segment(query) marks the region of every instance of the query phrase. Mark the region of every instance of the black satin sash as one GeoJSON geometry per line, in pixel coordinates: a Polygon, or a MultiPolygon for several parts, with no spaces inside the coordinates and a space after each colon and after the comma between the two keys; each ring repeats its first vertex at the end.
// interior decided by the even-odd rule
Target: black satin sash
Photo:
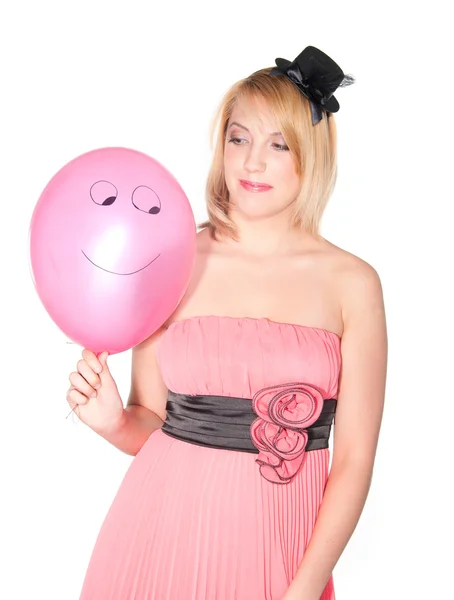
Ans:
{"type": "MultiPolygon", "coordinates": [[[[214,448],[235,450],[259,454],[258,450],[253,444],[250,433],[251,424],[257,417],[252,408],[252,400],[227,396],[203,395],[192,395],[180,394],[169,391],[166,408],[166,419],[161,429],[166,434],[177,439],[198,445],[214,448]]],[[[322,412],[318,419],[309,427],[305,429],[308,435],[308,440],[305,450],[310,451],[329,447],[329,437],[337,403],[337,399],[328,399],[324,401],[322,412]]]]}

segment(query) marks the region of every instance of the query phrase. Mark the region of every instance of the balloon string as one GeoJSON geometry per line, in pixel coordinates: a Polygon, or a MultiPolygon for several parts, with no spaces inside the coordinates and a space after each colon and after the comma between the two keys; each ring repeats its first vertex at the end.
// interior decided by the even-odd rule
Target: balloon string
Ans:
{"type": "Polygon", "coordinates": [[[76,404],[71,410],[65,418],[65,420],[73,413],[75,409],[78,405],[76,404]]]}

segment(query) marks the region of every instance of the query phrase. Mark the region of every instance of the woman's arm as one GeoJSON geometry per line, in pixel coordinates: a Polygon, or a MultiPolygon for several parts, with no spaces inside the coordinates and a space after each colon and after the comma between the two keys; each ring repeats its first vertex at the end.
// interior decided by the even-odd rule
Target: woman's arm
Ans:
{"type": "Polygon", "coordinates": [[[165,333],[166,329],[162,327],[146,340],[132,349],[132,362],[131,387],[128,400],[118,422],[107,430],[99,432],[101,436],[125,453],[131,455],[136,455],[152,433],[161,427],[166,417],[166,405],[168,391],[162,379],[157,361],[156,350],[161,337],[165,333]]]}
{"type": "Polygon", "coordinates": [[[381,283],[377,273],[370,265],[362,261],[347,278],[343,295],[343,311],[344,331],[341,344],[342,363],[334,428],[333,461],[324,495],[311,538],[295,577],[282,600],[319,600],[335,566],[358,523],[370,488],[384,404],[388,346],[385,313],[381,283]]]}

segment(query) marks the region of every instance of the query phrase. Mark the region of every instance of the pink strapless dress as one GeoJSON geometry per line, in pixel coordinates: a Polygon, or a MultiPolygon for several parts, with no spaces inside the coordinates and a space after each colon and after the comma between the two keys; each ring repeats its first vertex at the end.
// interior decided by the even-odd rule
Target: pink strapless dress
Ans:
{"type": "MultiPolygon", "coordinates": [[[[329,448],[305,452],[303,465],[293,480],[283,485],[272,483],[263,477],[252,453],[204,447],[173,438],[158,429],[150,437],[132,461],[102,526],[90,560],[80,600],[280,600],[295,574],[311,536],[328,477],[330,452],[329,448]]],[[[162,337],[158,349],[158,358],[164,380],[170,390],[183,394],[201,394],[252,398],[258,389],[290,382],[306,382],[318,387],[326,398],[336,398],[341,362],[340,339],[335,333],[313,327],[279,323],[266,319],[202,316],[173,323],[162,337]]],[[[320,600],[335,600],[332,576],[320,600]]]]}

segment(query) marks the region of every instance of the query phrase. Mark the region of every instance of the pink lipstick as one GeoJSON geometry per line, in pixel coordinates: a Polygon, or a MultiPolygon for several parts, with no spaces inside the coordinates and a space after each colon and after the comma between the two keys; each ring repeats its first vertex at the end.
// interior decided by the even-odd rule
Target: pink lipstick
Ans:
{"type": "Polygon", "coordinates": [[[248,180],[240,180],[240,185],[241,183],[242,187],[248,191],[255,192],[263,192],[272,189],[272,186],[263,183],[247,181],[248,180]]]}

